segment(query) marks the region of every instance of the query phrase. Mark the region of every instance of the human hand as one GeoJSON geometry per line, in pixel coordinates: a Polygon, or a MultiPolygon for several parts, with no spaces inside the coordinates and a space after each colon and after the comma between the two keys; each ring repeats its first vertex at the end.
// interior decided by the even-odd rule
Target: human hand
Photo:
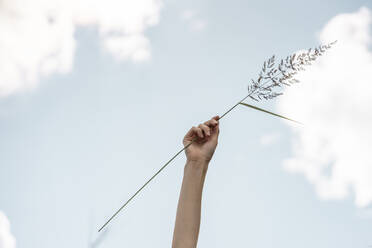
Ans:
{"type": "Polygon", "coordinates": [[[183,145],[186,146],[195,139],[195,141],[188,147],[187,147],[185,152],[188,161],[201,162],[205,162],[209,163],[213,155],[216,148],[218,142],[219,130],[219,116],[216,116],[211,119],[201,124],[197,127],[192,127],[185,136],[183,140],[183,145]]]}

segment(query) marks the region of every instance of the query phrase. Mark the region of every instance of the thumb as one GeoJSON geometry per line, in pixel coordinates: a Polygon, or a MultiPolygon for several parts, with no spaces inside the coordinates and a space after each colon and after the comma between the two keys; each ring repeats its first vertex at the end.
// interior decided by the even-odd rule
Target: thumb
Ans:
{"type": "Polygon", "coordinates": [[[219,128],[219,124],[217,124],[213,129],[211,137],[212,140],[218,140],[219,132],[220,132],[219,128]]]}

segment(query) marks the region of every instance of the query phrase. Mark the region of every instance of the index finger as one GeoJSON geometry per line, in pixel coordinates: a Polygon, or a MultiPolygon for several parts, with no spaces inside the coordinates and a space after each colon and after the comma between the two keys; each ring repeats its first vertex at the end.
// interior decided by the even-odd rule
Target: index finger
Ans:
{"type": "Polygon", "coordinates": [[[219,116],[216,116],[211,119],[205,122],[204,124],[211,127],[216,127],[214,126],[218,125],[220,116],[219,118],[219,116]]]}

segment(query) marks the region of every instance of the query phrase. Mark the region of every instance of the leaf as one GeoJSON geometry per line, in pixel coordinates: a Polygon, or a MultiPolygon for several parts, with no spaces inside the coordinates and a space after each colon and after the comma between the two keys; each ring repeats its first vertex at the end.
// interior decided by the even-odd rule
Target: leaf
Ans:
{"type": "Polygon", "coordinates": [[[276,116],[290,121],[295,122],[299,124],[303,125],[303,123],[301,123],[292,119],[286,117],[269,111],[257,107],[246,103],[240,102],[240,104],[254,109],[260,111],[276,116]]]}

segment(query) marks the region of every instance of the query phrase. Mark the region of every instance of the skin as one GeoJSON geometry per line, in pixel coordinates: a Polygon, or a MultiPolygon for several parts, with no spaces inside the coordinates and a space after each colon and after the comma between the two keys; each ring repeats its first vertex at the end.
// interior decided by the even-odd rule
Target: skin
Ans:
{"type": "Polygon", "coordinates": [[[211,160],[215,151],[218,142],[219,130],[219,116],[216,116],[211,119],[203,123],[196,127],[192,127],[185,136],[183,140],[183,145],[185,146],[195,139],[197,140],[185,150],[187,161],[185,166],[183,180],[178,205],[172,245],[173,248],[193,248],[197,246],[198,237],[200,225],[201,205],[203,187],[209,163],[211,160]]]}

